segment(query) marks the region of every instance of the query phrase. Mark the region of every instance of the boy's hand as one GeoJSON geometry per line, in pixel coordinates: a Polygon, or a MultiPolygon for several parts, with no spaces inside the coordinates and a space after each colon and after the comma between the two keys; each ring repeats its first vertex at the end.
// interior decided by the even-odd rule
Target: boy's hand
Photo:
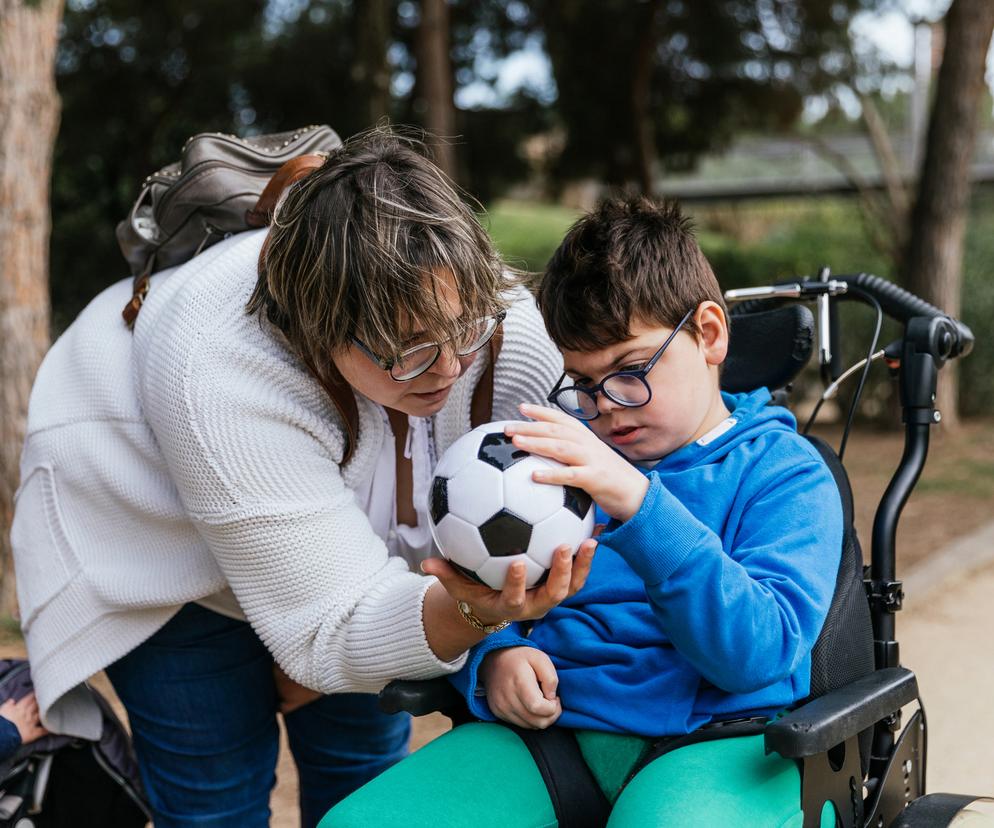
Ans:
{"type": "Polygon", "coordinates": [[[488,705],[495,716],[523,728],[532,729],[544,729],[554,723],[562,713],[561,703],[556,694],[558,678],[555,668],[547,654],[537,649],[523,646],[495,650],[486,655],[480,667],[480,676],[486,689],[488,705]]]}
{"type": "Polygon", "coordinates": [[[7,699],[0,707],[0,716],[9,720],[15,725],[21,738],[22,744],[27,744],[49,733],[41,724],[38,705],[35,695],[32,691],[19,700],[7,699]]]}
{"type": "Polygon", "coordinates": [[[529,452],[562,462],[566,467],[533,472],[533,479],[537,482],[574,486],[585,490],[604,511],[617,520],[625,522],[638,512],[649,486],[648,479],[626,460],[604,443],[580,421],[554,409],[536,405],[522,404],[519,411],[535,422],[509,424],[504,433],[512,437],[514,445],[529,452]]]}
{"type": "Polygon", "coordinates": [[[526,569],[523,563],[517,561],[509,568],[503,589],[499,591],[471,580],[460,573],[442,558],[429,558],[421,564],[422,571],[438,578],[447,592],[457,601],[464,601],[472,607],[474,614],[486,623],[497,623],[504,620],[528,620],[540,618],[566,598],[576,593],[584,584],[589,573],[597,542],[590,539],[581,544],[574,558],[568,545],[559,546],[554,554],[552,566],[545,583],[532,589],[525,589],[526,569]]]}

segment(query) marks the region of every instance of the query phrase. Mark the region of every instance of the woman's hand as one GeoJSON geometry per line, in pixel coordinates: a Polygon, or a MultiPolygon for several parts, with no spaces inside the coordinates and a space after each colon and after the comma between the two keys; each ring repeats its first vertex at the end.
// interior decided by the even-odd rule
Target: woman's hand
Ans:
{"type": "Polygon", "coordinates": [[[564,464],[564,468],[551,468],[533,472],[535,482],[574,486],[585,490],[604,511],[617,520],[627,521],[638,512],[649,486],[648,479],[629,462],[604,443],[587,427],[576,419],[549,407],[524,404],[520,406],[521,413],[535,421],[509,424],[504,433],[513,438],[514,446],[531,453],[556,460],[564,464]]]}
{"type": "Polygon", "coordinates": [[[488,706],[495,716],[523,728],[534,729],[545,729],[558,719],[562,712],[561,702],[557,696],[558,676],[550,657],[540,650],[524,646],[495,650],[486,655],[480,667],[480,676],[486,690],[488,706]]]}
{"type": "Polygon", "coordinates": [[[292,680],[278,665],[274,663],[273,672],[279,704],[278,710],[285,715],[321,697],[322,693],[310,689],[292,680]]]}
{"type": "Polygon", "coordinates": [[[465,601],[485,624],[494,624],[506,620],[527,620],[540,618],[564,600],[579,591],[586,581],[597,544],[596,540],[588,539],[581,544],[575,558],[571,554],[570,546],[563,545],[556,549],[549,575],[543,585],[530,589],[525,589],[526,569],[523,563],[517,562],[510,566],[503,589],[499,591],[467,579],[442,558],[430,558],[422,563],[422,571],[437,578],[451,597],[458,601],[465,601]]]}

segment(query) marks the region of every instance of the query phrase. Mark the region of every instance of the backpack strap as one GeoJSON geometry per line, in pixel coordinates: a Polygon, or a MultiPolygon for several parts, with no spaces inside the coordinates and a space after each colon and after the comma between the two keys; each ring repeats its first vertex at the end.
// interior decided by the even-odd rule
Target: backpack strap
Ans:
{"type": "Polygon", "coordinates": [[[291,159],[283,164],[268,182],[254,207],[246,211],[245,220],[248,227],[259,228],[270,226],[275,208],[280,198],[287,188],[323,165],[327,159],[327,154],[308,154],[291,159]]]}
{"type": "Polygon", "coordinates": [[[493,404],[493,388],[495,368],[502,344],[503,336],[503,325],[501,324],[495,332],[489,343],[489,363],[480,378],[473,392],[470,411],[471,427],[475,428],[492,420],[493,404]]]}
{"type": "Polygon", "coordinates": [[[610,814],[611,806],[583,757],[573,730],[555,725],[542,730],[523,729],[505,722],[498,722],[513,731],[522,740],[529,751],[545,783],[560,828],[604,828],[610,814]]]}

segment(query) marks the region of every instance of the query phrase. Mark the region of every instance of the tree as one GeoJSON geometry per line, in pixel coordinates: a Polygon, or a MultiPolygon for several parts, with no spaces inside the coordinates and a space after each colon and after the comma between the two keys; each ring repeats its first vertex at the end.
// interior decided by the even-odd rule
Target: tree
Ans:
{"type": "Polygon", "coordinates": [[[415,108],[421,112],[424,126],[439,139],[434,148],[434,159],[440,168],[452,179],[456,178],[456,159],[452,140],[455,136],[455,107],[453,99],[453,79],[450,55],[450,21],[447,0],[421,0],[421,17],[416,39],[417,79],[417,90],[421,105],[415,108]]]}
{"type": "MultiPolygon", "coordinates": [[[[985,62],[994,27],[994,4],[989,0],[953,0],[945,18],[945,47],[937,80],[918,192],[912,214],[905,274],[906,283],[909,289],[954,316],[960,315],[963,249],[970,190],[970,175],[985,84],[985,62]]],[[[955,364],[943,371],[936,402],[947,424],[954,427],[958,421],[958,383],[955,364]]]]}
{"type": "Polygon", "coordinates": [[[50,222],[49,191],[53,147],[59,119],[59,99],[55,88],[54,65],[57,32],[62,13],[62,0],[0,0],[0,614],[11,615],[16,605],[9,533],[13,510],[13,497],[19,478],[19,459],[24,433],[30,389],[36,372],[49,343],[48,248],[50,222]]]}
{"type": "Polygon", "coordinates": [[[520,23],[543,33],[558,91],[556,110],[568,136],[559,164],[559,178],[595,177],[615,186],[636,184],[645,191],[654,157],[667,169],[689,168],[700,154],[724,146],[742,129],[782,129],[798,120],[805,96],[828,88],[845,64],[841,59],[848,48],[848,18],[858,9],[879,5],[878,0],[842,0],[829,4],[819,0],[784,0],[774,3],[741,0],[656,3],[652,0],[602,0],[596,4],[575,0],[523,0],[531,15],[520,23]]]}
{"type": "Polygon", "coordinates": [[[356,92],[360,100],[365,103],[366,119],[371,126],[390,113],[390,88],[391,72],[387,57],[387,52],[391,36],[394,12],[392,0],[354,0],[354,14],[356,52],[352,70],[352,77],[356,84],[356,92]]]}

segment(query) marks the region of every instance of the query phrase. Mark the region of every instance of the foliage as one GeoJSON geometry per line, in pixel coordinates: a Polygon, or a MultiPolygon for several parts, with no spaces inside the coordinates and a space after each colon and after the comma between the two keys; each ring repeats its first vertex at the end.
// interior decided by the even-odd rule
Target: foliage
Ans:
{"type": "Polygon", "coordinates": [[[57,80],[63,103],[62,122],[55,150],[52,196],[52,294],[56,327],[62,327],[99,289],[128,274],[113,237],[113,228],[126,214],[144,176],[176,158],[185,139],[198,131],[234,131],[239,110],[234,80],[260,50],[264,0],[221,0],[196,7],[180,0],[138,4],[124,0],[78,0],[67,7],[57,62],[57,80]]]}
{"type": "Polygon", "coordinates": [[[702,152],[725,146],[737,132],[747,128],[782,129],[796,122],[805,95],[826,89],[843,69],[848,48],[848,21],[857,9],[877,5],[873,0],[788,0],[776,3],[735,0],[728,2],[660,2],[648,25],[644,8],[651,3],[610,0],[591,5],[580,0],[529,0],[533,23],[543,31],[558,87],[557,111],[569,134],[560,162],[560,176],[566,178],[587,174],[617,185],[636,180],[638,116],[633,110],[634,60],[647,25],[653,26],[648,110],[652,142],[665,169],[687,169],[702,152]]]}
{"type": "MultiPolygon", "coordinates": [[[[352,3],[339,0],[281,3],[258,0],[223,0],[197,5],[185,0],[139,3],[130,0],[71,0],[66,10],[56,69],[64,109],[55,154],[52,193],[52,295],[56,330],[63,328],[100,289],[128,274],[114,237],[114,226],[126,215],[145,175],[177,158],[185,139],[200,131],[220,131],[245,134],[288,129],[315,122],[329,122],[344,138],[370,126],[354,74],[356,55],[352,3]]],[[[534,100],[521,99],[500,110],[462,113],[464,177],[471,191],[486,198],[527,174],[516,147],[522,134],[545,128],[544,115],[534,100]]],[[[410,120],[414,114],[407,96],[397,95],[393,104],[393,119],[410,120]]]]}
{"type": "MultiPolygon", "coordinates": [[[[735,206],[699,208],[695,211],[700,243],[725,289],[785,280],[798,275],[813,275],[822,265],[829,265],[835,273],[871,272],[893,280],[886,261],[865,236],[861,219],[851,199],[825,199],[809,201],[757,202],[735,206]]],[[[978,337],[973,353],[961,362],[961,410],[964,415],[989,415],[994,407],[994,343],[989,338],[989,320],[994,317],[994,287],[989,263],[994,260],[994,191],[980,190],[973,200],[966,244],[962,317],[978,337]]],[[[517,202],[497,202],[489,213],[489,229],[499,248],[512,263],[522,263],[529,270],[540,270],[577,214],[559,207],[517,202]]],[[[850,340],[845,359],[855,361],[863,356],[872,332],[872,313],[856,305],[845,307],[843,321],[850,340]]],[[[889,383],[883,370],[874,369],[863,414],[886,410],[889,383]]],[[[893,325],[884,329],[881,345],[899,333],[893,325]]]]}

